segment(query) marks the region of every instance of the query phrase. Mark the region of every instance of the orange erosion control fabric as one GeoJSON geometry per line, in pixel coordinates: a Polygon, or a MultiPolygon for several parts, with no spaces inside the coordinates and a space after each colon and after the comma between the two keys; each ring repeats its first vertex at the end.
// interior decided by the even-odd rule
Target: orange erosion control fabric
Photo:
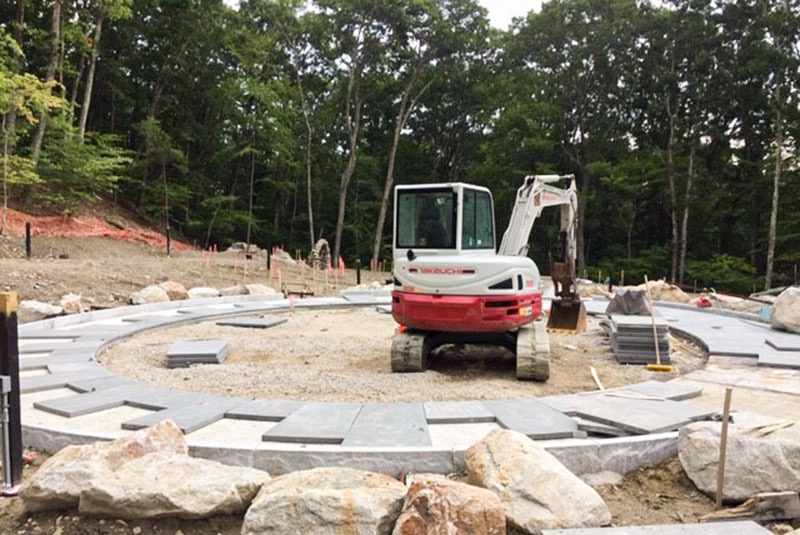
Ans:
{"type": "MultiPolygon", "coordinates": [[[[54,237],[106,237],[140,243],[159,248],[166,248],[166,237],[158,232],[132,225],[121,230],[98,217],[90,216],[65,217],[61,216],[33,216],[9,208],[7,231],[12,234],[23,235],[25,231],[25,222],[30,221],[32,225],[32,232],[34,236],[54,237]]],[[[191,246],[173,239],[170,245],[175,250],[192,250],[191,246]]]]}

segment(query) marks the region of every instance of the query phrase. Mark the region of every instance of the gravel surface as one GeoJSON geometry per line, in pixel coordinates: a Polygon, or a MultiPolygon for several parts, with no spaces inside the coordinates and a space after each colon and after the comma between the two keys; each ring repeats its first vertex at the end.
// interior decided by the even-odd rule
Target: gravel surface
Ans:
{"type": "MultiPolygon", "coordinates": [[[[444,347],[432,361],[430,370],[420,374],[391,374],[390,367],[391,340],[396,325],[391,316],[378,313],[373,306],[346,310],[302,311],[287,313],[288,323],[266,330],[216,326],[214,321],[165,329],[136,336],[107,349],[100,358],[104,366],[118,374],[163,387],[224,395],[284,399],[335,401],[378,401],[382,402],[514,398],[577,392],[596,388],[589,367],[594,367],[606,388],[652,379],[667,379],[677,374],[654,374],[639,366],[622,366],[616,362],[598,322],[590,317],[588,332],[579,335],[551,334],[552,363],[550,381],[542,383],[516,381],[513,355],[503,349],[463,346],[444,347]],[[195,365],[187,369],[167,369],[166,364],[167,347],[176,340],[199,340],[222,339],[232,342],[230,355],[222,365],[195,365]]],[[[680,373],[686,373],[703,365],[705,358],[701,350],[682,342],[673,359],[680,373]]]]}

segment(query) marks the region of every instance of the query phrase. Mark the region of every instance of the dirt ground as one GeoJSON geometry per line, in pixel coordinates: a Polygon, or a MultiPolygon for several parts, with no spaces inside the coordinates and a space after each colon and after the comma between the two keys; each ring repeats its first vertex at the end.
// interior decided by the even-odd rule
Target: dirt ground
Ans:
{"type": "MultiPolygon", "coordinates": [[[[243,256],[238,254],[218,253],[205,256],[201,251],[180,251],[167,258],[165,251],[144,245],[107,238],[35,238],[33,246],[34,257],[29,261],[24,259],[24,239],[14,236],[0,236],[0,291],[16,290],[22,300],[31,299],[57,304],[61,296],[71,292],[82,296],[85,305],[94,308],[103,308],[127,304],[130,294],[146,286],[168,280],[174,280],[189,288],[196,286],[227,287],[242,283],[265,283],[279,289],[276,271],[270,285],[265,256],[256,257],[245,264],[243,256]]],[[[294,290],[304,283],[314,288],[310,272],[306,269],[302,274],[299,266],[281,262],[282,281],[288,281],[294,290]]],[[[327,288],[321,275],[316,287],[317,295],[338,295],[336,282],[331,276],[327,288]]],[[[391,274],[362,270],[362,282],[369,283],[375,280],[384,283],[391,274]]],[[[356,281],[356,271],[348,269],[337,285],[341,288],[354,285],[356,281]]]]}
{"type": "Polygon", "coordinates": [[[591,367],[595,368],[604,386],[609,388],[655,378],[660,380],[701,367],[706,361],[702,351],[688,343],[674,343],[676,374],[653,373],[640,366],[624,366],[617,363],[598,321],[590,317],[587,332],[582,334],[550,334],[552,356],[551,379],[545,383],[525,382],[516,380],[514,355],[504,349],[485,347],[445,347],[432,359],[430,370],[420,374],[392,374],[390,368],[391,340],[396,324],[390,315],[379,313],[373,306],[353,310],[298,311],[286,314],[287,323],[265,330],[218,326],[212,321],[160,330],[135,336],[108,349],[101,356],[100,362],[115,373],[158,386],[225,395],[267,398],[331,401],[377,402],[516,398],[578,392],[597,388],[591,376],[591,367]],[[166,352],[175,340],[222,339],[231,342],[231,353],[222,365],[195,365],[187,369],[166,368],[166,352]]]}

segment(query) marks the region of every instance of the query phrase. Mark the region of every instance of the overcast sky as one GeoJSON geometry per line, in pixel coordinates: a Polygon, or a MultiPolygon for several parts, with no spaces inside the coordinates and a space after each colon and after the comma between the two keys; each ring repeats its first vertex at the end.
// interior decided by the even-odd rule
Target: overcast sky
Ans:
{"type": "Polygon", "coordinates": [[[502,29],[506,29],[514,17],[518,17],[525,16],[531,9],[538,10],[544,0],[480,0],[481,4],[488,9],[491,22],[496,27],[502,29]]]}

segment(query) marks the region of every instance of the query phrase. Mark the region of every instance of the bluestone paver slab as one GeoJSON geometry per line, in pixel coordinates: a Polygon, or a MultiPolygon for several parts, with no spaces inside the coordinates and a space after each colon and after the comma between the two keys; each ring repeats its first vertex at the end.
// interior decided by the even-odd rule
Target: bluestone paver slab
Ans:
{"type": "Polygon", "coordinates": [[[50,356],[39,356],[37,357],[21,357],[19,360],[19,371],[26,371],[47,368],[47,366],[50,361],[50,356]]]}
{"type": "Polygon", "coordinates": [[[794,352],[775,350],[761,352],[757,361],[759,366],[765,366],[777,368],[796,369],[800,369],[800,352],[794,352]]]}
{"type": "Polygon", "coordinates": [[[392,314],[392,305],[379,305],[375,308],[379,313],[388,314],[392,314]]]}
{"type": "Polygon", "coordinates": [[[356,403],[309,403],[300,408],[285,419],[266,432],[262,437],[264,441],[321,444],[341,444],[361,409],[363,405],[356,403]]]}
{"type": "Polygon", "coordinates": [[[136,386],[130,385],[110,389],[91,392],[65,397],[35,402],[34,407],[40,410],[70,418],[110,409],[124,405],[127,397],[136,386]]]}
{"type": "Polygon", "coordinates": [[[588,315],[605,315],[609,302],[608,300],[601,300],[593,299],[591,300],[584,300],[582,301],[586,309],[588,315]]]}
{"type": "Polygon", "coordinates": [[[770,535],[772,532],[752,521],[733,521],[729,522],[713,522],[698,524],[683,524],[661,525],[619,527],[613,528],[587,528],[552,530],[543,530],[541,535],[770,535]]]}
{"type": "Polygon", "coordinates": [[[83,379],[87,379],[111,376],[112,374],[106,370],[101,368],[89,371],[80,371],[60,373],[54,373],[20,378],[20,392],[24,394],[66,387],[70,382],[83,379]]]}
{"type": "Polygon", "coordinates": [[[67,331],[60,330],[30,329],[20,329],[18,333],[18,340],[43,339],[76,339],[84,334],[73,330],[67,331]]]}
{"type": "Polygon", "coordinates": [[[595,435],[612,436],[618,437],[623,436],[630,436],[630,433],[617,427],[588,420],[578,417],[572,417],[578,425],[578,429],[595,435]]]}
{"type": "Polygon", "coordinates": [[[688,384],[677,384],[669,382],[663,382],[651,380],[625,387],[625,390],[631,390],[649,396],[658,397],[677,401],[699,397],[702,393],[702,389],[688,384]]]}
{"type": "Polygon", "coordinates": [[[495,415],[487,409],[481,402],[475,401],[436,401],[432,402],[427,402],[423,404],[428,424],[448,424],[471,423],[480,423],[495,422],[495,415]]]}
{"type": "Polygon", "coordinates": [[[577,423],[571,418],[550,406],[535,400],[500,400],[498,401],[483,401],[484,406],[496,417],[496,422],[505,428],[517,431],[528,436],[533,439],[547,439],[570,438],[574,436],[578,430],[577,423]]]}
{"type": "Polygon", "coordinates": [[[126,404],[136,407],[151,410],[159,410],[169,408],[179,408],[199,403],[210,396],[191,392],[179,391],[175,391],[159,388],[142,387],[132,393],[126,400],[126,404]]]}
{"type": "Polygon", "coordinates": [[[288,318],[266,317],[261,318],[247,317],[242,318],[233,318],[231,319],[218,321],[216,324],[220,326],[226,326],[246,328],[257,328],[264,329],[276,326],[287,322],[288,318]]]}
{"type": "Polygon", "coordinates": [[[618,427],[636,434],[656,433],[676,430],[690,422],[712,416],[715,411],[701,408],[684,402],[629,399],[631,398],[600,394],[596,395],[575,396],[576,408],[577,415],[583,418],[618,427]]]}
{"type": "Polygon", "coordinates": [[[229,348],[229,342],[224,340],[205,340],[201,341],[177,341],[172,344],[168,350],[168,357],[200,357],[204,356],[217,357],[226,352],[229,348]]]}
{"type": "Polygon", "coordinates": [[[364,447],[424,447],[432,445],[426,420],[425,412],[421,403],[369,403],[364,405],[343,440],[341,446],[364,447]]]}
{"type": "Polygon", "coordinates": [[[225,415],[225,418],[260,421],[281,421],[304,405],[304,403],[298,401],[284,400],[265,400],[257,399],[227,411],[225,415]]]}
{"type": "Polygon", "coordinates": [[[149,427],[167,419],[173,420],[183,433],[187,434],[222,419],[227,411],[243,404],[246,400],[234,398],[209,397],[209,398],[194,404],[177,408],[166,409],[139,417],[122,423],[122,429],[135,430],[149,427]]]}
{"type": "Polygon", "coordinates": [[[20,354],[38,353],[58,351],[72,352],[77,351],[97,351],[103,346],[105,342],[97,341],[74,341],[70,342],[62,342],[40,343],[29,344],[20,347],[20,354]]]}
{"type": "Polygon", "coordinates": [[[110,376],[91,379],[84,379],[68,382],[67,387],[80,393],[97,391],[137,384],[133,380],[123,377],[112,375],[110,376]]]}
{"type": "Polygon", "coordinates": [[[766,343],[774,349],[779,351],[800,352],[800,335],[794,335],[794,338],[787,339],[782,337],[771,336],[766,339],[766,343]]]}
{"type": "Polygon", "coordinates": [[[355,304],[378,304],[378,299],[374,295],[358,293],[345,293],[341,296],[346,300],[355,304]]]}

